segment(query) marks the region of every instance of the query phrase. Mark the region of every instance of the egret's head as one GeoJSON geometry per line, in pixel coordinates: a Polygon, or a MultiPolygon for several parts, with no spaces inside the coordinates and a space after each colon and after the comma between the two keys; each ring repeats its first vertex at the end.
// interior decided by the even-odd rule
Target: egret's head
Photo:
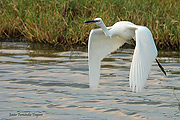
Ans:
{"type": "Polygon", "coordinates": [[[95,23],[96,25],[101,27],[104,23],[103,22],[101,18],[96,18],[96,19],[89,21],[84,22],[87,23],[95,23]]]}

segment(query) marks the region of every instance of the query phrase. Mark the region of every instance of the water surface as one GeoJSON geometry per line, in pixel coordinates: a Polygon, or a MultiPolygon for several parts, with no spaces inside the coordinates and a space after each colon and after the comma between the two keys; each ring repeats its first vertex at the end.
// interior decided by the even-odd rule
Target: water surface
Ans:
{"type": "Polygon", "coordinates": [[[180,52],[165,51],[159,52],[159,56],[158,58],[167,71],[168,77],[164,76],[161,72],[156,63],[154,63],[145,88],[141,93],[135,93],[131,92],[128,82],[129,71],[132,58],[133,50],[131,49],[118,50],[103,60],[102,64],[100,85],[98,89],[94,90],[90,90],[88,83],[88,71],[87,50],[81,50],[59,51],[46,46],[23,43],[2,42],[0,46],[0,119],[21,120],[27,119],[31,120],[33,119],[60,120],[123,120],[146,119],[155,120],[159,119],[164,120],[178,120],[180,117],[180,112],[178,108],[180,105],[180,83],[180,52]]]}

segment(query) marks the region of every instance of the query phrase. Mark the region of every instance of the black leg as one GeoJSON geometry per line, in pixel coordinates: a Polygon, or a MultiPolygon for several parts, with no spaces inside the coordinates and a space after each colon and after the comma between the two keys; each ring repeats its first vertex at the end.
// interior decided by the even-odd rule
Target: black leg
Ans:
{"type": "Polygon", "coordinates": [[[165,76],[167,76],[165,70],[164,69],[157,59],[155,59],[162,72],[163,72],[165,76]]]}

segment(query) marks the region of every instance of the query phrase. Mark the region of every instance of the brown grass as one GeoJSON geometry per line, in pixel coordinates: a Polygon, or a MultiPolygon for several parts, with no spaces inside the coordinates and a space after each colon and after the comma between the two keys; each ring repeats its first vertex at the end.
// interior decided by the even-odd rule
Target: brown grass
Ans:
{"type": "Polygon", "coordinates": [[[147,26],[152,32],[158,49],[167,49],[180,50],[180,42],[179,38],[180,28],[180,6],[180,2],[177,0],[126,0],[89,0],[87,1],[75,0],[24,0],[0,0],[0,38],[14,38],[12,37],[21,38],[34,42],[38,42],[51,44],[55,46],[60,45],[68,46],[77,45],[81,46],[83,45],[87,45],[88,37],[90,30],[96,26],[88,24],[89,25],[84,24],[84,21],[93,19],[97,17],[101,17],[106,25],[109,26],[113,25],[117,21],[125,20],[130,21],[136,24],[147,26]]]}

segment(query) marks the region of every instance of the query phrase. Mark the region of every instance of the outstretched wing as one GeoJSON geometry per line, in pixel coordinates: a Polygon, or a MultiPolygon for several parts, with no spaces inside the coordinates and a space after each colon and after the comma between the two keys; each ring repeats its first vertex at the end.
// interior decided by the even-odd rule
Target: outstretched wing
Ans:
{"type": "Polygon", "coordinates": [[[147,78],[148,78],[148,75],[151,69],[152,63],[155,59],[157,55],[157,51],[152,35],[150,31],[147,27],[142,26],[138,26],[138,27],[135,32],[136,34],[136,46],[134,52],[134,53],[130,70],[129,82],[130,86],[132,89],[132,91],[136,91],[137,92],[143,89],[147,78]]]}
{"type": "Polygon", "coordinates": [[[97,88],[99,84],[100,72],[101,60],[106,56],[117,49],[125,43],[125,41],[119,37],[117,36],[112,36],[111,38],[105,35],[101,28],[99,29],[95,29],[91,30],[89,38],[88,47],[88,51],[89,69],[89,78],[90,88],[97,88]]]}

